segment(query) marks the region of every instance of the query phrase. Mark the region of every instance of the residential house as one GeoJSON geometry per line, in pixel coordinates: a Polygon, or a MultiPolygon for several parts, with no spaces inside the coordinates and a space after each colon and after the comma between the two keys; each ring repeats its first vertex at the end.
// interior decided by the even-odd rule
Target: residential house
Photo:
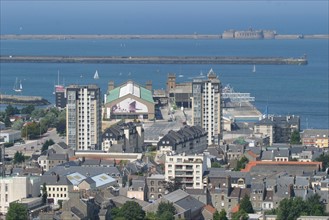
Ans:
{"type": "Polygon", "coordinates": [[[202,211],[205,204],[197,200],[184,191],[182,190],[177,190],[175,191],[170,193],[155,201],[155,202],[143,207],[143,210],[147,212],[156,212],[160,203],[163,202],[167,202],[172,203],[176,210],[176,214],[174,215],[175,219],[182,218],[191,220],[194,219],[202,219],[202,211]]]}
{"type": "Polygon", "coordinates": [[[178,154],[186,152],[186,154],[201,153],[207,148],[207,134],[205,130],[199,126],[189,126],[187,125],[180,129],[181,130],[175,131],[172,130],[158,141],[157,150],[164,154],[173,152],[178,154]]]}
{"type": "Polygon", "coordinates": [[[148,192],[147,193],[147,197],[149,201],[153,201],[162,197],[163,197],[165,191],[164,184],[163,184],[165,180],[165,175],[157,174],[152,174],[152,175],[147,177],[146,180],[148,192]]]}
{"type": "Polygon", "coordinates": [[[307,129],[301,132],[301,140],[303,145],[306,146],[313,146],[321,148],[328,148],[329,146],[329,130],[321,129],[307,129]]]}
{"type": "Polygon", "coordinates": [[[114,125],[110,127],[105,130],[102,136],[102,150],[109,152],[125,152],[129,153],[138,152],[142,152],[144,143],[144,130],[141,124],[139,123],[127,122],[129,123],[119,123],[114,125]]]}
{"type": "Polygon", "coordinates": [[[189,155],[181,154],[179,155],[166,155],[165,170],[165,181],[171,181],[173,180],[181,182],[186,188],[202,189],[204,188],[203,177],[204,172],[207,170],[207,163],[205,154],[193,155],[189,155]]]}
{"type": "Polygon", "coordinates": [[[139,200],[146,201],[146,187],[145,178],[140,178],[142,179],[133,179],[132,181],[132,185],[128,187],[127,196],[129,198],[134,198],[139,200]]]}

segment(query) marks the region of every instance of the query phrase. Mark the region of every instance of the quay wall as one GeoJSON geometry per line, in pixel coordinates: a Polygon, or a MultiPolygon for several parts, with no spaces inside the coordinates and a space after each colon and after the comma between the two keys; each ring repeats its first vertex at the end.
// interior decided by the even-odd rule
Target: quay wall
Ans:
{"type": "Polygon", "coordinates": [[[50,103],[49,101],[41,97],[37,96],[30,96],[12,95],[8,95],[0,94],[0,104],[5,104],[24,105],[49,105],[50,103]]]}
{"type": "Polygon", "coordinates": [[[6,56],[2,55],[4,56],[0,56],[0,63],[99,63],[122,64],[249,64],[253,65],[258,64],[267,65],[307,65],[307,59],[303,57],[304,58],[295,58],[273,57],[238,57],[216,56],[136,56],[132,57],[120,56],[10,56],[6,56]]]}

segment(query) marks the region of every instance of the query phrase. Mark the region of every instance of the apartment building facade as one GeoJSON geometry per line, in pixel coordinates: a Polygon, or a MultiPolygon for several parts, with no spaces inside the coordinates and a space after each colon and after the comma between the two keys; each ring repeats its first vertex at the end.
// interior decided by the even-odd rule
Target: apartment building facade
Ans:
{"type": "Polygon", "coordinates": [[[84,86],[78,85],[71,85],[66,88],[67,100],[67,120],[66,124],[67,130],[67,144],[72,148],[76,150],[95,150],[100,149],[101,145],[101,97],[100,88],[95,85],[88,85],[84,86]]]}
{"type": "Polygon", "coordinates": [[[182,185],[188,189],[204,189],[203,176],[204,173],[207,169],[207,163],[206,158],[204,154],[187,155],[183,154],[179,154],[175,155],[166,155],[165,170],[165,181],[179,181],[182,185]]]}
{"type": "Polygon", "coordinates": [[[222,120],[221,87],[221,83],[212,69],[208,73],[208,80],[198,79],[194,79],[192,83],[192,124],[201,126],[208,134],[208,145],[218,145],[222,135],[222,127],[223,129],[222,120]]]}
{"type": "Polygon", "coordinates": [[[36,197],[39,195],[40,191],[39,192],[40,186],[40,177],[22,176],[15,176],[11,177],[0,177],[0,213],[4,214],[7,213],[9,206],[10,203],[14,201],[20,200],[24,198],[31,197],[36,197]]]}

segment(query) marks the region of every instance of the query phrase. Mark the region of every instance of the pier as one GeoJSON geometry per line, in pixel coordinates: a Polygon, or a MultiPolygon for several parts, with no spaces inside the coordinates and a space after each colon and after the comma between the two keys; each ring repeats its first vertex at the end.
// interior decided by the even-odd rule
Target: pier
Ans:
{"type": "Polygon", "coordinates": [[[297,58],[289,57],[250,57],[228,56],[14,56],[10,55],[4,56],[0,56],[0,62],[3,63],[93,63],[116,64],[231,64],[254,65],[260,64],[261,65],[307,65],[308,61],[307,61],[306,57],[297,58]]]}

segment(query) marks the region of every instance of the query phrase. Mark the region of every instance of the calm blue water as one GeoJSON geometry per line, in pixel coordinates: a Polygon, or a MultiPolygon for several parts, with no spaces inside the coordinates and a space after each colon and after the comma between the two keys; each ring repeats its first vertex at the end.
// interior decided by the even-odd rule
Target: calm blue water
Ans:
{"type": "Polygon", "coordinates": [[[174,73],[185,76],[177,79],[179,82],[190,81],[192,77],[198,76],[202,70],[205,75],[211,67],[218,74],[223,85],[230,84],[236,91],[247,92],[256,97],[255,105],[263,113],[268,104],[269,114],[292,114],[301,116],[302,128],[329,128],[328,117],[329,113],[328,104],[328,40],[261,40],[255,41],[217,40],[88,40],[40,41],[36,40],[28,41],[21,41],[10,40],[1,42],[1,55],[101,55],[119,55],[132,56],[163,55],[175,55],[258,56],[272,56],[297,57],[307,54],[309,61],[308,66],[268,65],[257,65],[257,73],[252,73],[252,66],[246,65],[144,65],[140,64],[132,65],[110,64],[36,64],[18,63],[14,64],[0,63],[1,81],[0,93],[13,94],[13,87],[16,77],[22,80],[25,95],[35,95],[42,96],[54,103],[53,87],[57,80],[57,72],[60,72],[60,81],[67,85],[72,83],[81,84],[97,83],[101,88],[102,92],[106,92],[108,80],[114,80],[116,85],[120,84],[130,79],[144,85],[147,80],[152,80],[154,89],[166,88],[167,73],[174,73]],[[101,80],[96,81],[92,78],[97,68],[101,80]]]}

